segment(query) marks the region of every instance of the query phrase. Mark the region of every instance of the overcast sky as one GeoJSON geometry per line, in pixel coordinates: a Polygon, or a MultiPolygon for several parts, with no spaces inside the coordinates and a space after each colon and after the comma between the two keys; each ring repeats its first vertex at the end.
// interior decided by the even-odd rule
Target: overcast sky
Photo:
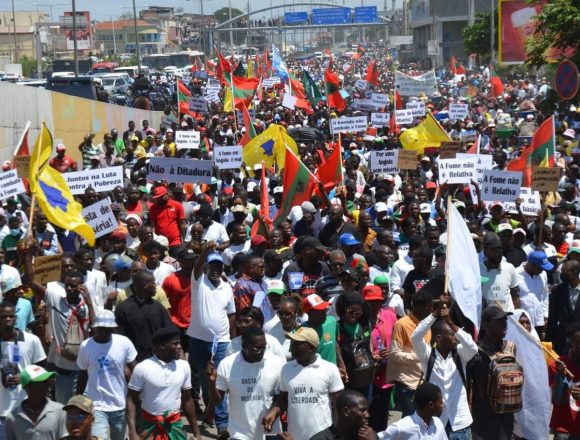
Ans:
{"type": "MultiPolygon", "coordinates": [[[[87,10],[91,12],[91,19],[98,21],[110,20],[111,16],[115,18],[124,13],[132,13],[132,0],[76,0],[76,10],[81,11],[87,10]]],[[[45,5],[53,4],[52,10],[55,21],[66,10],[70,10],[73,0],[15,0],[15,9],[20,10],[34,10],[39,9],[50,13],[50,8],[45,5]]],[[[200,0],[136,0],[137,9],[143,9],[149,6],[164,6],[183,7],[185,12],[194,13],[200,13],[200,0]]],[[[379,10],[383,9],[384,2],[386,1],[388,11],[392,6],[392,0],[337,0],[333,0],[340,5],[345,1],[348,7],[361,6],[361,2],[366,6],[377,6],[379,10]]],[[[292,0],[250,0],[250,6],[252,10],[264,8],[271,5],[292,4],[292,0]]],[[[216,10],[228,6],[228,0],[203,0],[204,14],[212,13],[216,10]]],[[[245,11],[247,7],[247,0],[231,0],[232,8],[237,8],[245,11]]],[[[0,0],[0,10],[11,10],[11,0],[0,0]]],[[[400,7],[402,0],[396,0],[396,7],[400,7]]],[[[297,6],[295,11],[307,10],[297,6]]],[[[264,14],[264,17],[269,18],[271,14],[264,14]]],[[[255,19],[262,18],[256,15],[255,19]]],[[[297,2],[306,0],[293,0],[297,2]]]]}

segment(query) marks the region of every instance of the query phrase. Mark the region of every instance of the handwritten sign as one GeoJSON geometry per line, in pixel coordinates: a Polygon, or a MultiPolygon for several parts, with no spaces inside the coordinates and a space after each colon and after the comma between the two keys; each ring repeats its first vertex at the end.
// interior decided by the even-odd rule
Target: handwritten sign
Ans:
{"type": "Polygon", "coordinates": [[[151,158],[149,167],[148,180],[159,181],[167,180],[168,182],[183,183],[211,183],[213,160],[201,160],[174,158],[151,158]]]}
{"type": "Polygon", "coordinates": [[[264,78],[262,82],[263,87],[267,88],[271,88],[280,83],[281,81],[279,77],[267,77],[269,78],[264,78]]]}
{"type": "Polygon", "coordinates": [[[34,280],[40,284],[46,284],[50,282],[59,281],[61,278],[62,254],[56,254],[58,255],[34,257],[34,280]]]}
{"type": "Polygon", "coordinates": [[[413,117],[422,117],[426,115],[425,103],[422,101],[418,101],[414,102],[410,102],[406,104],[406,109],[411,110],[413,117]]]}
{"type": "Polygon", "coordinates": [[[416,151],[412,150],[399,150],[398,153],[397,167],[401,170],[416,170],[417,166],[417,155],[416,151]]]}
{"type": "Polygon", "coordinates": [[[468,183],[472,180],[476,180],[477,177],[476,173],[477,167],[477,159],[470,158],[468,159],[443,159],[438,161],[439,169],[439,182],[442,183],[446,182],[450,184],[468,183]]]}
{"type": "Polygon", "coordinates": [[[386,174],[395,173],[399,173],[398,162],[398,156],[399,150],[384,150],[380,151],[370,151],[370,168],[373,172],[378,173],[386,174]]]}
{"type": "Polygon", "coordinates": [[[13,161],[15,165],[19,175],[25,177],[29,176],[29,168],[30,156],[16,156],[13,161]]]}
{"type": "Polygon", "coordinates": [[[428,96],[432,95],[435,92],[437,92],[437,79],[434,71],[430,71],[422,75],[414,77],[410,76],[398,71],[395,71],[395,83],[398,91],[401,96],[418,96],[423,93],[428,96]]]}
{"type": "Polygon", "coordinates": [[[243,161],[242,146],[238,145],[239,146],[219,146],[215,147],[213,152],[214,164],[220,169],[235,169],[240,168],[243,161]]]}
{"type": "Polygon", "coordinates": [[[463,104],[453,103],[449,105],[449,118],[452,120],[462,120],[468,117],[468,104],[463,104]]]}
{"type": "Polygon", "coordinates": [[[189,108],[191,111],[200,112],[207,112],[207,101],[203,98],[190,98],[189,103],[189,108]]]}
{"type": "MultiPolygon", "coordinates": [[[[522,187],[520,193],[519,198],[522,199],[522,203],[520,207],[524,215],[529,216],[537,216],[538,211],[541,209],[541,204],[540,195],[539,191],[534,191],[528,187],[522,187]]],[[[504,208],[506,212],[513,213],[517,213],[516,207],[514,202],[503,203],[504,208]]]]}
{"type": "Polygon", "coordinates": [[[351,106],[356,109],[366,112],[371,112],[375,110],[375,107],[371,100],[371,99],[366,98],[364,99],[358,99],[353,102],[351,106]]]}
{"type": "Polygon", "coordinates": [[[384,127],[388,125],[390,117],[390,113],[371,113],[371,124],[375,127],[384,127]]]}
{"type": "Polygon", "coordinates": [[[522,177],[522,172],[515,172],[487,169],[484,173],[481,191],[481,196],[484,201],[513,202],[519,197],[521,191],[522,177]]]}
{"type": "Polygon", "coordinates": [[[95,233],[95,238],[98,238],[116,230],[119,226],[111,208],[110,201],[108,198],[88,206],[82,210],[82,214],[85,220],[93,229],[95,233]]]}
{"type": "Polygon", "coordinates": [[[462,142],[449,142],[445,141],[441,143],[440,148],[440,152],[439,159],[451,159],[456,158],[456,154],[462,150],[462,142]]]}
{"type": "Polygon", "coordinates": [[[557,191],[561,175],[560,176],[561,170],[559,167],[550,168],[546,167],[532,167],[532,189],[537,191],[544,192],[557,191]]]}
{"type": "Polygon", "coordinates": [[[18,176],[18,170],[11,170],[1,173],[0,174],[0,200],[4,200],[6,199],[26,192],[26,190],[21,179],[18,176]]]}
{"type": "Polygon", "coordinates": [[[76,172],[68,172],[62,174],[73,195],[83,194],[87,188],[91,187],[97,192],[103,192],[112,191],[115,187],[119,186],[123,187],[123,166],[116,166],[114,167],[110,167],[92,170],[84,170],[76,172]]]}
{"type": "Polygon", "coordinates": [[[395,110],[395,113],[396,123],[400,125],[411,124],[412,124],[413,120],[413,115],[411,110],[405,109],[401,109],[403,110],[395,110]]]}
{"type": "Polygon", "coordinates": [[[368,121],[366,116],[358,116],[354,117],[334,118],[331,119],[331,128],[333,133],[344,132],[357,132],[366,130],[368,121]]]}
{"type": "Polygon", "coordinates": [[[378,108],[382,108],[388,106],[389,102],[388,95],[384,94],[374,93],[372,93],[371,100],[372,104],[376,107],[378,108]]]}
{"type": "Polygon", "coordinates": [[[483,177],[485,170],[491,169],[493,165],[493,159],[492,155],[484,154],[478,154],[480,155],[465,153],[457,153],[456,156],[457,159],[476,159],[476,164],[477,168],[476,173],[477,178],[475,180],[480,186],[483,181],[483,177]]]}
{"type": "Polygon", "coordinates": [[[366,80],[364,80],[360,79],[356,81],[354,87],[359,90],[363,91],[367,89],[368,85],[366,80]]]}
{"type": "Polygon", "coordinates": [[[175,136],[175,143],[177,149],[199,149],[200,143],[200,132],[194,131],[176,131],[175,136]]]}
{"type": "Polygon", "coordinates": [[[292,110],[294,110],[297,102],[297,97],[292,95],[288,93],[287,93],[283,95],[282,106],[292,110]]]}

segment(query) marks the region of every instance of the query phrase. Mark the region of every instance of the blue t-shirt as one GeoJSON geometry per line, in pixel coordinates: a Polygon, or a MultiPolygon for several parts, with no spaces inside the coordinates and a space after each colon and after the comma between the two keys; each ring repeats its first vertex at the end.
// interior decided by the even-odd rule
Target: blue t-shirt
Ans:
{"type": "Polygon", "coordinates": [[[19,298],[16,305],[16,323],[15,325],[20,331],[25,332],[28,325],[34,320],[34,316],[31,302],[28,300],[23,298],[19,298]]]}

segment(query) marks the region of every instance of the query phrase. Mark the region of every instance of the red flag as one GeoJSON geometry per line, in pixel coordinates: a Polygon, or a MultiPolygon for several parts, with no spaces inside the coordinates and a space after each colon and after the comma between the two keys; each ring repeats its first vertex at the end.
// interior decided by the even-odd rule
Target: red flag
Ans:
{"type": "Polygon", "coordinates": [[[481,135],[478,135],[475,142],[471,148],[466,151],[467,154],[478,154],[480,153],[480,149],[481,135]]]}
{"type": "Polygon", "coordinates": [[[297,99],[295,106],[299,108],[304,109],[311,113],[312,113],[312,108],[306,94],[303,84],[297,79],[289,78],[292,92],[292,95],[296,97],[297,99]]]}
{"type": "Polygon", "coordinates": [[[328,158],[326,158],[325,162],[319,166],[316,174],[319,181],[323,183],[326,191],[329,191],[337,185],[339,185],[342,180],[342,162],[341,145],[337,144],[328,158]]]}
{"type": "Polygon", "coordinates": [[[456,60],[455,56],[452,55],[450,61],[450,70],[453,75],[457,75],[458,72],[456,64],[456,60]]]}
{"type": "MultiPolygon", "coordinates": [[[[263,161],[262,164],[262,170],[260,186],[260,207],[258,212],[260,217],[264,220],[264,222],[270,230],[273,222],[269,217],[269,198],[268,187],[266,183],[266,167],[263,161]]],[[[260,221],[256,220],[253,225],[251,231],[251,236],[253,237],[259,235],[265,236],[264,227],[260,221]]],[[[247,108],[246,111],[247,114],[247,108]]]]}
{"type": "Polygon", "coordinates": [[[194,62],[191,69],[192,73],[199,71],[201,71],[203,67],[203,64],[199,56],[196,56],[194,60],[194,62]]]}
{"type": "Polygon", "coordinates": [[[325,69],[324,75],[326,88],[327,100],[327,104],[329,108],[334,108],[340,112],[346,110],[346,103],[344,99],[340,93],[340,86],[338,77],[330,69],[330,63],[326,70],[325,69]]]}
{"type": "Polygon", "coordinates": [[[496,98],[502,96],[504,92],[504,87],[503,83],[499,77],[495,76],[493,76],[490,80],[491,85],[490,92],[491,96],[496,98]]]}
{"type": "Polygon", "coordinates": [[[366,79],[367,83],[371,84],[374,86],[378,86],[379,82],[379,74],[378,70],[376,66],[376,61],[371,61],[368,66],[367,68],[366,79]]]}
{"type": "Polygon", "coordinates": [[[28,143],[28,136],[29,128],[31,124],[29,120],[24,129],[19,142],[14,152],[13,157],[20,156],[30,156],[30,153],[28,143]]]}
{"type": "Polygon", "coordinates": [[[466,70],[465,68],[462,64],[458,64],[460,65],[457,68],[457,74],[460,75],[464,75],[466,74],[466,70]]]}
{"type": "Polygon", "coordinates": [[[209,61],[206,57],[205,64],[205,69],[208,74],[208,76],[211,76],[212,77],[216,75],[216,63],[212,62],[210,59],[209,61]]]}
{"type": "Polygon", "coordinates": [[[268,76],[271,71],[272,67],[271,65],[271,61],[269,57],[269,53],[267,49],[266,48],[264,55],[264,61],[265,71],[262,73],[268,76]]]}
{"type": "Polygon", "coordinates": [[[230,78],[231,78],[232,68],[230,62],[222,56],[218,50],[217,54],[218,56],[217,73],[217,77],[222,83],[229,84],[230,78]]]}
{"type": "Polygon", "coordinates": [[[246,105],[242,102],[241,107],[245,132],[240,140],[240,144],[244,146],[252,139],[257,136],[254,126],[252,122],[246,105]]]}
{"type": "Polygon", "coordinates": [[[192,96],[191,92],[179,79],[177,82],[177,92],[178,108],[180,113],[186,114],[190,114],[189,104],[189,100],[192,96]]]}

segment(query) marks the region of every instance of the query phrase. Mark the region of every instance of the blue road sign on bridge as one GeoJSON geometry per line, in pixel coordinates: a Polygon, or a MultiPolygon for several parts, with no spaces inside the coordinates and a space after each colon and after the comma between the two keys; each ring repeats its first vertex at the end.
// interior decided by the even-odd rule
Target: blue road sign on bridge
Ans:
{"type": "Polygon", "coordinates": [[[302,24],[307,23],[308,19],[308,13],[306,12],[286,12],[284,15],[284,20],[285,24],[302,24]]]}
{"type": "Polygon", "coordinates": [[[377,6],[372,6],[368,7],[354,7],[354,23],[373,23],[378,21],[377,10],[377,6]]]}
{"type": "Polygon", "coordinates": [[[326,8],[322,9],[312,9],[312,24],[345,24],[351,22],[350,17],[350,8],[326,8]]]}

